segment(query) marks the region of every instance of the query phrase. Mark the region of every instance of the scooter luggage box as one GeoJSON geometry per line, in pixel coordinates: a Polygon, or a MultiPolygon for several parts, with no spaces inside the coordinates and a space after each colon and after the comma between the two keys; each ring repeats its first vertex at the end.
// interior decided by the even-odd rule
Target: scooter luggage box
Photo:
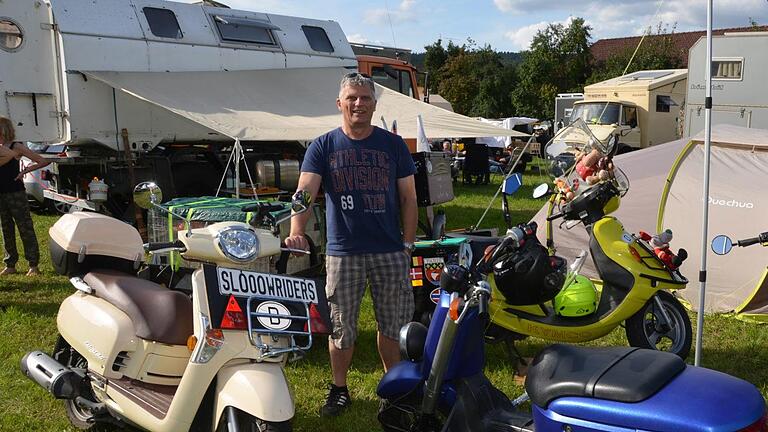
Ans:
{"type": "Polygon", "coordinates": [[[97,213],[83,212],[74,212],[63,216],[49,229],[49,245],[52,263],[58,274],[70,276],[80,276],[94,269],[108,269],[130,273],[135,271],[144,259],[143,242],[137,230],[132,226],[114,218],[97,213]]]}
{"type": "Polygon", "coordinates": [[[416,169],[415,180],[418,206],[423,207],[440,204],[450,201],[454,198],[453,187],[453,183],[451,175],[451,156],[440,152],[420,152],[412,154],[416,169]]]}
{"type": "Polygon", "coordinates": [[[458,263],[458,253],[461,246],[467,240],[463,238],[448,238],[441,240],[419,241],[415,243],[415,249],[412,255],[411,266],[409,277],[414,293],[415,307],[413,320],[429,326],[430,317],[439,299],[440,293],[439,281],[442,270],[445,265],[458,263]]]}
{"type": "Polygon", "coordinates": [[[623,428],[627,430],[651,430],[661,432],[730,432],[742,430],[755,423],[765,412],[765,402],[755,386],[743,380],[709,369],[687,366],[684,371],[650,397],[640,402],[629,403],[582,397],[563,397],[550,402],[546,409],[533,405],[533,413],[537,431],[563,431],[567,425],[578,426],[578,431],[602,431],[623,428]]]}

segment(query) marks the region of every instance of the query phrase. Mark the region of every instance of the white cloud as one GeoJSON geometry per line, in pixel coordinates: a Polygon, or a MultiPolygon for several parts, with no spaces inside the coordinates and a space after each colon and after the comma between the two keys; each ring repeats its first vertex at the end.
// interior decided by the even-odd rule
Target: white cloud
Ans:
{"type": "Polygon", "coordinates": [[[399,10],[402,11],[408,11],[412,10],[415,5],[418,2],[415,0],[402,0],[399,6],[399,10]]]}
{"type": "Polygon", "coordinates": [[[417,0],[402,0],[397,9],[388,11],[384,8],[370,9],[365,11],[363,19],[365,23],[375,25],[388,25],[391,20],[393,26],[400,23],[416,21],[417,15],[416,11],[414,7],[417,3],[417,0]]]}
{"type": "Polygon", "coordinates": [[[354,43],[362,43],[364,44],[372,42],[367,38],[361,34],[357,33],[346,36],[348,40],[348,41],[354,43]]]}
{"type": "Polygon", "coordinates": [[[514,9],[513,2],[514,4],[515,0],[494,0],[495,5],[500,11],[504,12],[508,12],[514,9]]]}
{"type": "Polygon", "coordinates": [[[528,50],[531,41],[537,32],[547,27],[548,23],[543,21],[538,23],[532,24],[515,30],[507,31],[504,36],[513,43],[513,50],[528,50]]]}
{"type": "Polygon", "coordinates": [[[561,24],[565,26],[569,25],[573,18],[569,17],[565,21],[555,22],[549,22],[543,21],[513,30],[507,31],[504,36],[515,45],[511,49],[518,50],[528,50],[534,36],[541,30],[545,29],[550,24],[561,24]]]}
{"type": "MultiPolygon", "coordinates": [[[[514,14],[518,11],[545,10],[552,15],[573,14],[584,18],[593,27],[592,40],[640,35],[650,26],[655,30],[660,21],[670,32],[674,26],[676,32],[681,32],[702,30],[706,27],[706,0],[666,0],[656,16],[659,0],[572,0],[565,2],[558,0],[493,0],[497,10],[514,14]]],[[[714,5],[713,28],[745,27],[750,26],[749,17],[761,25],[768,25],[768,10],[765,6],[765,0],[718,0],[714,5]]],[[[518,47],[527,48],[530,40],[537,30],[543,28],[542,23],[538,23],[505,32],[505,37],[514,43],[518,47]]]]}

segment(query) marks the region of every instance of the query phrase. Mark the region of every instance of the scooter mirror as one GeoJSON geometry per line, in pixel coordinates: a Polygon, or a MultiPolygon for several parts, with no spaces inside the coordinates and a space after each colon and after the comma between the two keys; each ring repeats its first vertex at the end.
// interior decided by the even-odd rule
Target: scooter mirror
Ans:
{"type": "Polygon", "coordinates": [[[520,173],[515,173],[510,176],[506,178],[502,186],[502,192],[506,195],[513,195],[522,185],[522,177],[520,173]]]}
{"type": "Polygon", "coordinates": [[[543,197],[550,194],[551,193],[550,189],[550,185],[547,183],[543,183],[536,187],[533,192],[533,198],[536,199],[543,197]]]}
{"type": "Polygon", "coordinates": [[[291,206],[293,213],[300,213],[306,211],[311,203],[311,196],[309,192],[302,190],[298,190],[293,196],[291,206]]]}
{"type": "Polygon", "coordinates": [[[733,243],[732,239],[725,235],[719,235],[714,237],[711,243],[711,247],[713,252],[718,255],[726,255],[731,251],[733,247],[733,243]]]}
{"type": "Polygon", "coordinates": [[[135,204],[139,207],[145,209],[149,209],[161,203],[163,198],[161,189],[155,182],[142,182],[135,186],[133,193],[133,199],[135,204]]]}

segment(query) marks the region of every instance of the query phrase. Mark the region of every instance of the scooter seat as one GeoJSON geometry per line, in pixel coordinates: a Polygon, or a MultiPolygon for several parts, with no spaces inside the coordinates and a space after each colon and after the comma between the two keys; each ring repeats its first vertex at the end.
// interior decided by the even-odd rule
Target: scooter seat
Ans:
{"type": "Polygon", "coordinates": [[[94,295],[108,302],[129,316],[132,321],[136,332],[136,336],[146,340],[159,342],[174,345],[185,345],[189,336],[193,333],[193,323],[192,302],[188,297],[180,292],[170,290],[150,281],[144,280],[128,274],[107,270],[97,270],[87,274],[83,279],[94,291],[94,295]]]}
{"type": "Polygon", "coordinates": [[[686,368],[685,362],[679,357],[670,353],[630,347],[586,348],[560,344],[556,344],[542,350],[536,357],[529,369],[525,384],[526,390],[533,403],[544,409],[554,399],[567,396],[587,397],[628,403],[639,402],[652,396],[686,368]]]}

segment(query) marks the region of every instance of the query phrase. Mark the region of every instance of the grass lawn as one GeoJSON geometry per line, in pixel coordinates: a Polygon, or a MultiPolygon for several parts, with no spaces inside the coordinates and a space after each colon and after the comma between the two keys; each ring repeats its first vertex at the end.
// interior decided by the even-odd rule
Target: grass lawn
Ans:
{"type": "MultiPolygon", "coordinates": [[[[71,431],[61,404],[21,374],[18,363],[25,352],[39,348],[49,353],[57,336],[55,322],[58,304],[73,291],[66,278],[53,274],[47,248],[47,230],[58,217],[48,215],[36,215],[35,222],[41,246],[43,277],[32,280],[20,275],[0,279],[0,431],[71,431]]],[[[350,411],[337,419],[322,419],[316,414],[325,397],[325,385],[331,379],[325,340],[317,340],[307,358],[288,366],[287,373],[295,392],[297,413],[294,424],[297,431],[364,431],[379,430],[376,415],[378,404],[375,389],[382,372],[375,346],[375,326],[370,298],[366,297],[363,306],[359,329],[360,334],[349,383],[354,401],[350,411]]],[[[745,379],[757,385],[765,396],[768,392],[768,375],[764,368],[768,363],[768,327],[749,324],[725,317],[712,315],[706,317],[703,359],[704,365],[745,379]]],[[[497,188],[500,177],[494,177],[490,186],[456,186],[456,199],[443,206],[448,216],[448,229],[475,225],[497,188]]],[[[510,396],[515,396],[523,390],[513,382],[514,369],[501,346],[488,346],[486,372],[494,383],[510,396]]],[[[542,204],[530,198],[533,185],[545,180],[529,174],[524,186],[511,201],[515,222],[527,221],[542,204]]],[[[504,227],[498,199],[480,227],[504,227]]],[[[531,338],[517,344],[524,356],[531,356],[546,345],[546,341],[531,338]]],[[[619,328],[608,336],[590,344],[595,345],[627,345],[623,329],[619,328]]],[[[691,284],[688,289],[697,289],[696,284],[691,284]]],[[[690,315],[695,328],[695,314],[690,315]]]]}

